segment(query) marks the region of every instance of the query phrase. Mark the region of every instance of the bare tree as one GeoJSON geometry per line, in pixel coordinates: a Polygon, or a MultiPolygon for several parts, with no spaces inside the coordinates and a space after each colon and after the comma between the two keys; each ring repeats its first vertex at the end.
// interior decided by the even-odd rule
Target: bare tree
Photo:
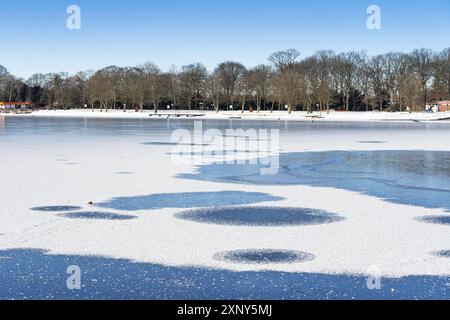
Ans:
{"type": "Polygon", "coordinates": [[[192,102],[194,102],[194,108],[197,109],[199,104],[199,99],[206,78],[208,74],[206,67],[199,63],[193,64],[182,67],[182,71],[180,77],[180,82],[181,94],[183,98],[187,103],[189,111],[192,107],[192,102]]]}
{"type": "Polygon", "coordinates": [[[233,105],[235,101],[236,97],[236,89],[239,78],[243,74],[246,69],[242,64],[235,62],[229,61],[220,64],[217,68],[215,72],[218,81],[221,87],[225,101],[223,102],[233,105]]]}
{"type": "Polygon", "coordinates": [[[220,82],[219,76],[218,76],[217,72],[215,72],[206,78],[204,87],[205,93],[205,99],[212,104],[216,112],[219,112],[220,108],[220,103],[222,96],[222,88],[220,82]]]}
{"type": "Polygon", "coordinates": [[[380,111],[383,111],[383,105],[385,97],[384,84],[385,84],[384,73],[384,59],[383,55],[378,55],[373,57],[372,57],[369,63],[368,68],[368,73],[370,77],[371,85],[373,92],[375,104],[379,106],[380,111]]]}
{"type": "Polygon", "coordinates": [[[168,83],[167,92],[169,98],[173,106],[176,107],[178,106],[181,88],[180,90],[180,75],[178,71],[176,66],[172,65],[169,70],[167,74],[167,79],[168,83]]]}
{"type": "Polygon", "coordinates": [[[401,96],[404,104],[408,107],[410,112],[419,110],[418,106],[420,98],[422,86],[422,82],[415,73],[410,73],[402,79],[401,90],[401,96]]]}
{"type": "Polygon", "coordinates": [[[55,96],[55,100],[57,105],[62,106],[63,109],[67,109],[70,97],[69,84],[69,77],[68,73],[64,72],[60,72],[62,73],[55,74],[52,81],[52,85],[54,88],[55,96]]]}
{"type": "Polygon", "coordinates": [[[131,67],[123,67],[118,70],[118,75],[116,80],[117,82],[115,87],[117,98],[121,101],[123,111],[126,112],[128,107],[133,107],[134,102],[135,84],[134,80],[136,69],[131,67]]]}
{"type": "Polygon", "coordinates": [[[319,101],[320,108],[321,112],[324,105],[328,112],[330,109],[330,103],[332,102],[334,94],[332,87],[332,70],[333,64],[335,60],[335,53],[332,51],[319,51],[314,55],[315,59],[317,80],[317,97],[319,101]]]}
{"type": "Polygon", "coordinates": [[[274,85],[281,102],[287,105],[287,110],[290,115],[294,109],[296,105],[300,103],[302,95],[302,90],[305,86],[304,83],[304,79],[299,71],[299,67],[293,66],[292,67],[283,71],[278,75],[274,81],[274,85]]]}
{"type": "Polygon", "coordinates": [[[249,71],[245,70],[240,76],[237,82],[237,86],[236,92],[237,90],[237,96],[240,97],[241,107],[242,114],[245,110],[245,106],[248,99],[248,98],[252,96],[253,92],[255,92],[256,88],[255,79],[253,74],[249,71]]]}
{"type": "Polygon", "coordinates": [[[450,48],[447,48],[440,53],[436,59],[435,67],[435,77],[433,86],[434,90],[435,97],[438,99],[450,99],[450,48]]]}
{"type": "Polygon", "coordinates": [[[247,80],[250,84],[249,86],[252,90],[255,96],[256,104],[257,108],[257,112],[260,112],[261,108],[262,101],[265,101],[270,87],[270,83],[272,75],[272,71],[270,67],[266,65],[259,65],[249,70],[247,76],[247,80]]]}
{"type": "Polygon", "coordinates": [[[370,65],[370,61],[368,57],[366,52],[362,51],[363,52],[359,52],[355,58],[356,70],[356,85],[359,91],[364,97],[364,107],[366,111],[369,111],[370,106],[371,94],[370,88],[371,84],[371,76],[369,71],[370,65]]]}
{"type": "Polygon", "coordinates": [[[403,87],[408,81],[405,80],[411,75],[412,71],[413,72],[411,64],[411,58],[408,54],[402,53],[396,53],[391,56],[393,65],[393,82],[391,86],[393,89],[391,101],[395,98],[397,100],[399,111],[403,111],[403,103],[404,99],[403,95],[405,91],[403,87]]]}
{"type": "Polygon", "coordinates": [[[300,55],[299,51],[295,49],[287,49],[289,50],[275,52],[269,57],[269,61],[271,62],[278,72],[282,72],[295,66],[300,55]]]}
{"type": "Polygon", "coordinates": [[[306,107],[309,113],[313,113],[315,102],[318,101],[319,85],[319,81],[317,75],[318,71],[318,62],[315,57],[311,57],[306,59],[299,63],[299,69],[301,76],[302,80],[300,88],[301,88],[301,95],[300,93],[301,100],[306,107]]]}
{"type": "Polygon", "coordinates": [[[337,61],[338,69],[341,75],[340,80],[340,87],[341,93],[344,99],[345,109],[348,112],[350,108],[350,99],[354,98],[353,96],[356,86],[355,82],[357,78],[357,63],[359,54],[355,52],[350,52],[348,53],[343,53],[338,56],[337,61]]]}
{"type": "Polygon", "coordinates": [[[115,95],[114,91],[114,87],[112,83],[111,84],[111,79],[107,71],[108,70],[99,70],[89,79],[89,83],[90,91],[89,89],[90,97],[91,101],[95,102],[96,101],[99,103],[101,112],[104,108],[107,113],[110,106],[111,101],[113,101],[115,95]]]}
{"type": "Polygon", "coordinates": [[[425,106],[428,101],[428,84],[430,80],[433,75],[434,69],[434,54],[432,50],[424,48],[420,49],[417,49],[412,52],[412,62],[418,77],[421,83],[423,94],[423,105],[425,106]]]}
{"type": "MultiPolygon", "coordinates": [[[[153,105],[155,113],[158,111],[159,106],[162,95],[162,91],[163,89],[161,81],[161,71],[155,64],[151,63],[145,63],[141,68],[144,76],[145,86],[145,92],[149,102],[153,105]]],[[[141,103],[141,111],[143,110],[143,106],[141,103]]]]}

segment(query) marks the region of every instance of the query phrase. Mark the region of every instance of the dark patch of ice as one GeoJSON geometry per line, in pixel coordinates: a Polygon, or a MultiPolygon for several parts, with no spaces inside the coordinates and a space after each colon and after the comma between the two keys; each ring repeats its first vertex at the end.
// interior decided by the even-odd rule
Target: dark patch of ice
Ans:
{"type": "Polygon", "coordinates": [[[450,225],[450,216],[423,216],[425,217],[420,217],[416,219],[419,220],[419,221],[429,223],[435,224],[450,225]]]}
{"type": "Polygon", "coordinates": [[[300,251],[286,250],[262,249],[251,249],[247,250],[241,250],[231,251],[219,253],[214,256],[214,259],[233,263],[248,264],[282,264],[304,262],[313,260],[315,256],[309,253],[300,251]]]}
{"type": "Polygon", "coordinates": [[[333,223],[345,220],[342,217],[320,210],[306,208],[264,207],[220,207],[216,208],[193,210],[176,214],[175,217],[186,220],[203,223],[240,226],[268,226],[272,227],[281,226],[312,225],[333,223]]]}
{"type": "Polygon", "coordinates": [[[142,210],[148,210],[166,208],[188,208],[209,207],[226,206],[250,204],[258,203],[268,201],[280,201],[284,198],[273,196],[268,194],[256,192],[226,191],[220,192],[202,192],[184,193],[162,194],[157,194],[129,197],[120,197],[114,198],[108,201],[97,204],[98,207],[119,210],[133,211],[142,210]]]}
{"type": "Polygon", "coordinates": [[[117,214],[105,212],[85,211],[87,212],[71,212],[58,215],[61,217],[72,219],[80,219],[101,220],[129,220],[138,218],[136,216],[126,215],[117,214]]]}
{"type": "Polygon", "coordinates": [[[443,251],[434,252],[433,255],[440,257],[446,258],[450,258],[450,250],[441,250],[443,251]]]}
{"type": "Polygon", "coordinates": [[[48,206],[36,207],[29,209],[33,211],[52,212],[72,211],[73,211],[82,209],[78,206],[66,206],[63,205],[59,206],[48,206]]]}

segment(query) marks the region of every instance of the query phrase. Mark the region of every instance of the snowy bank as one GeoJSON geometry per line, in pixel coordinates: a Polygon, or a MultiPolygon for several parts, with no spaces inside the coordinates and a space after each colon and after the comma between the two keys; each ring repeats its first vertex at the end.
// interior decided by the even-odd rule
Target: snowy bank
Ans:
{"type": "Polygon", "coordinates": [[[311,115],[306,112],[294,112],[290,114],[280,111],[275,111],[272,113],[268,111],[263,111],[259,113],[255,113],[236,111],[217,112],[211,111],[168,111],[160,110],[157,114],[153,111],[147,111],[141,112],[117,110],[102,111],[98,110],[73,109],[69,110],[41,110],[33,112],[29,114],[4,114],[4,116],[59,117],[123,119],[169,119],[173,118],[182,119],[188,119],[235,120],[252,120],[291,121],[358,121],[362,122],[373,121],[450,121],[450,112],[442,113],[419,113],[399,112],[395,113],[385,112],[315,112],[311,115]]]}

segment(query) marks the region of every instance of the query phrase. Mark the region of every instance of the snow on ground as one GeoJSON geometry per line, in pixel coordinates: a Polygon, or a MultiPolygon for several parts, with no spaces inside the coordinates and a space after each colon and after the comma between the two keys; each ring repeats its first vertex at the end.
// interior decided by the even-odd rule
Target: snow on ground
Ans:
{"type": "MultiPolygon", "coordinates": [[[[446,119],[450,121],[450,112],[442,113],[419,113],[399,112],[395,113],[383,112],[328,112],[314,112],[312,115],[305,112],[293,112],[291,115],[284,111],[274,111],[273,113],[265,111],[259,113],[253,112],[253,113],[237,111],[222,111],[218,113],[211,111],[188,111],[182,110],[178,111],[170,110],[160,110],[157,115],[152,111],[137,112],[128,110],[126,113],[121,110],[109,110],[108,112],[97,110],[92,111],[89,109],[73,109],[71,110],[40,110],[28,115],[18,115],[22,116],[49,117],[78,117],[101,118],[111,118],[146,119],[150,118],[159,119],[165,119],[169,117],[173,118],[179,116],[183,119],[187,114],[201,116],[202,119],[218,119],[241,118],[247,120],[267,120],[271,121],[275,120],[292,121],[430,121],[446,119]]],[[[12,114],[7,114],[7,116],[17,116],[12,114]]]]}
{"type": "MultiPolygon", "coordinates": [[[[375,265],[384,276],[397,277],[412,275],[450,275],[450,265],[448,259],[431,255],[433,252],[450,249],[449,225],[423,223],[414,218],[429,215],[445,215],[444,210],[397,204],[345,190],[299,186],[276,186],[248,185],[208,182],[174,178],[177,174],[195,171],[193,165],[176,166],[171,163],[170,151],[174,146],[164,145],[145,146],[143,137],[128,136],[121,138],[84,139],[80,141],[69,139],[23,139],[1,142],[0,173],[0,250],[27,248],[48,250],[53,254],[88,255],[130,259],[134,261],[176,266],[198,266],[227,269],[237,271],[270,270],[294,272],[346,274],[369,274],[375,265]],[[244,205],[314,208],[337,214],[346,219],[340,222],[320,225],[280,227],[255,227],[212,225],[178,219],[173,215],[186,210],[182,203],[196,200],[179,198],[176,193],[200,193],[221,191],[256,192],[285,200],[265,201],[244,205]],[[278,249],[303,251],[314,255],[315,259],[301,263],[285,264],[237,264],[213,259],[217,253],[241,249],[278,249]],[[124,211],[100,208],[94,205],[118,197],[131,197],[165,193],[169,200],[173,197],[175,207],[132,211],[124,211]],[[129,214],[138,218],[129,220],[80,220],[61,217],[55,212],[30,211],[33,207],[53,205],[81,206],[83,211],[96,211],[129,214]]],[[[344,131],[331,137],[319,133],[282,136],[280,148],[285,152],[337,150],[436,150],[449,151],[448,131],[417,131],[392,134],[388,131],[380,134],[371,131],[354,133],[344,131]],[[355,141],[383,140],[384,144],[362,144],[355,141]]]]}

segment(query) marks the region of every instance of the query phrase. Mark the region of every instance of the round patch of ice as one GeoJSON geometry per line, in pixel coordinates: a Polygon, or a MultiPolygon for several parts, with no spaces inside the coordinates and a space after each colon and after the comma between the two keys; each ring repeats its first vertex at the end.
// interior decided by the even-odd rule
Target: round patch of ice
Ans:
{"type": "Polygon", "coordinates": [[[344,218],[321,210],[305,208],[273,207],[220,207],[218,208],[207,208],[182,212],[175,215],[176,218],[202,223],[223,225],[244,226],[266,226],[270,227],[285,226],[312,225],[325,224],[337,222],[344,220],[344,218]]]}
{"type": "Polygon", "coordinates": [[[311,261],[316,257],[314,255],[306,252],[290,250],[261,249],[250,249],[248,250],[240,250],[217,253],[214,257],[216,260],[229,262],[233,263],[248,264],[280,264],[304,262],[311,261]]]}

